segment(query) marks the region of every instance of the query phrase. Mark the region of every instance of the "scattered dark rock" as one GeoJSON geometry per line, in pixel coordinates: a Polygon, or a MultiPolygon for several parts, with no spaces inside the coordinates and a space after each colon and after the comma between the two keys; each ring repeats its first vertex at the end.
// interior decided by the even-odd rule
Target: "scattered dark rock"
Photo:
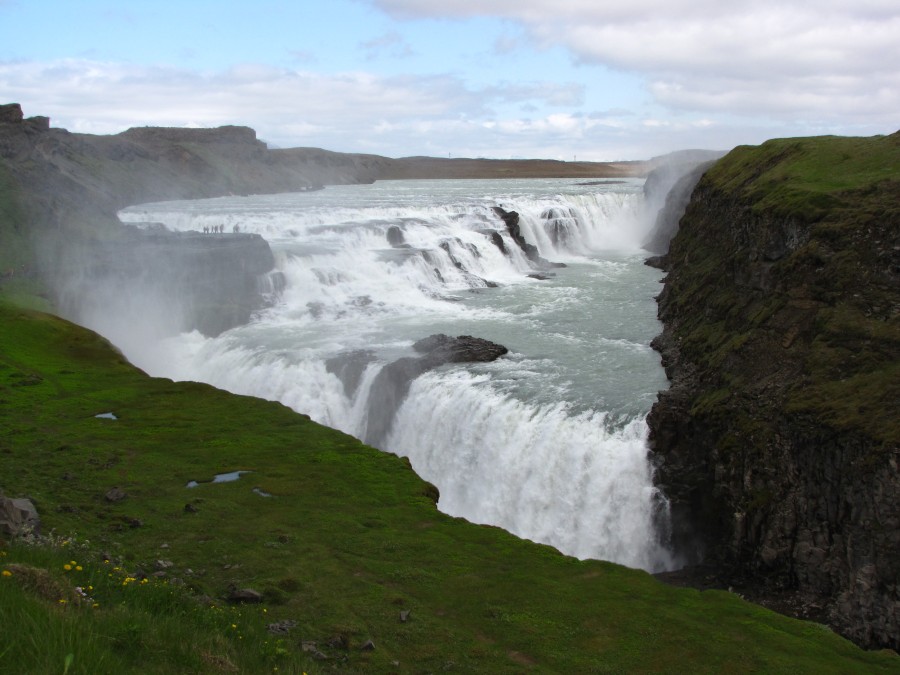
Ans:
{"type": "Polygon", "coordinates": [[[187,503],[184,507],[184,512],[187,513],[195,513],[199,512],[199,510],[195,505],[191,503],[187,503]]]}
{"type": "Polygon", "coordinates": [[[360,647],[360,651],[374,651],[375,649],[375,645],[373,641],[372,640],[368,640],[360,647]]]}
{"type": "Polygon", "coordinates": [[[105,500],[111,503],[115,503],[119,502],[123,500],[127,497],[127,493],[126,493],[118,487],[114,487],[106,492],[104,496],[105,500]]]}
{"type": "Polygon", "coordinates": [[[303,641],[301,644],[301,650],[309,654],[313,658],[317,660],[323,661],[328,659],[328,656],[319,650],[316,642],[310,641],[303,641]]]}
{"type": "Polygon", "coordinates": [[[339,649],[345,651],[349,649],[350,645],[350,641],[348,636],[344,634],[340,634],[331,637],[327,642],[328,646],[334,649],[339,649]]]}
{"type": "Polygon", "coordinates": [[[297,624],[296,620],[285,619],[280,621],[271,623],[267,625],[268,632],[275,635],[287,635],[297,624]]]}
{"type": "Polygon", "coordinates": [[[226,599],[232,603],[237,603],[254,604],[261,603],[263,599],[263,595],[257,591],[249,588],[242,589],[231,589],[226,599]]]}
{"type": "Polygon", "coordinates": [[[410,610],[402,610],[399,615],[400,621],[405,623],[406,622],[407,622],[410,616],[411,612],[410,610]]]}

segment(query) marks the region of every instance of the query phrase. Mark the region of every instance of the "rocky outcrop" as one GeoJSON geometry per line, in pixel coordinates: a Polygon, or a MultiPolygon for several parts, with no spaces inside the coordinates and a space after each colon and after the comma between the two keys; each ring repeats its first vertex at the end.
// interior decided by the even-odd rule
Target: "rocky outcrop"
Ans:
{"type": "MultiPolygon", "coordinates": [[[[565,267],[564,263],[554,263],[547,260],[540,256],[537,247],[527,241],[521,231],[519,220],[519,214],[513,210],[509,212],[497,206],[491,208],[497,216],[503,221],[510,235],[513,240],[523,252],[528,260],[540,269],[548,269],[552,268],[565,267]]],[[[501,240],[498,246],[506,254],[506,250],[501,240]]]]}
{"type": "Polygon", "coordinates": [[[383,367],[373,382],[369,398],[368,418],[364,442],[375,447],[381,447],[391,428],[394,417],[415,378],[428,371],[449,363],[488,362],[495,360],[508,352],[506,347],[481,338],[469,336],[452,337],[442,334],[436,334],[418,341],[412,346],[418,356],[403,357],[383,367]]]}
{"type": "Polygon", "coordinates": [[[702,561],[716,570],[719,582],[773,607],[823,621],[863,646],[900,648],[900,372],[900,179],[889,169],[900,161],[900,134],[885,138],[782,141],[736,150],[707,171],[695,189],[664,262],[668,273],[658,307],[665,331],[653,344],[660,351],[672,388],[661,393],[648,418],[658,481],[672,503],[674,545],[687,564],[702,561]]]}
{"type": "Polygon", "coordinates": [[[22,109],[20,105],[16,103],[4,104],[0,105],[0,124],[14,124],[21,123],[24,117],[22,109]]]}

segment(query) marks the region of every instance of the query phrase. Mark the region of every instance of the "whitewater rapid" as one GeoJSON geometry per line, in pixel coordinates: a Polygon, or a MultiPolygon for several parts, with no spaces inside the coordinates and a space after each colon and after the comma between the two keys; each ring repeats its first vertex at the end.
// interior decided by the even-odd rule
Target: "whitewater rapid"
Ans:
{"type": "Polygon", "coordinates": [[[449,514],[495,525],[580,558],[600,558],[657,572],[673,565],[665,544],[666,504],[653,485],[644,420],[657,392],[668,384],[649,342],[659,331],[653,298],[658,291],[659,273],[645,266],[639,245],[647,231],[640,181],[581,183],[569,180],[456,181],[387,181],[365,186],[335,186],[319,192],[162,203],[131,207],[119,214],[123,222],[157,222],[179,232],[215,226],[260,234],[271,244],[284,285],[271,306],[247,324],[210,339],[195,332],[149,339],[123,331],[111,338],[135,364],[154,375],[207,382],[230,391],[279,401],[322,422],[409,458],[415,471],[440,489],[439,509],[449,514]],[[389,420],[373,420],[373,384],[384,365],[410,354],[412,342],[435,333],[476,335],[505,345],[511,353],[493,363],[448,365],[418,376],[389,420]],[[567,266],[550,267],[517,246],[495,206],[518,213],[522,235],[544,259],[567,266]],[[375,427],[388,429],[386,435],[372,436],[375,427]]]}

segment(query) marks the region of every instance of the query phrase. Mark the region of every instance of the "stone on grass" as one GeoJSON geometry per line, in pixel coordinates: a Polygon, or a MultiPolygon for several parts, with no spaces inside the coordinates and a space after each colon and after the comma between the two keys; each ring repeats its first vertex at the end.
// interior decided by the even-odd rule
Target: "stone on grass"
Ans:
{"type": "Polygon", "coordinates": [[[106,501],[113,503],[119,502],[123,500],[127,497],[126,493],[118,487],[115,487],[106,492],[105,497],[106,501]]]}
{"type": "Polygon", "coordinates": [[[262,593],[249,588],[245,588],[243,589],[234,589],[230,591],[227,600],[233,603],[261,603],[263,599],[262,593]]]}
{"type": "Polygon", "coordinates": [[[29,533],[40,534],[40,519],[33,503],[28,499],[23,498],[11,499],[0,495],[0,533],[13,537],[29,533]]]}

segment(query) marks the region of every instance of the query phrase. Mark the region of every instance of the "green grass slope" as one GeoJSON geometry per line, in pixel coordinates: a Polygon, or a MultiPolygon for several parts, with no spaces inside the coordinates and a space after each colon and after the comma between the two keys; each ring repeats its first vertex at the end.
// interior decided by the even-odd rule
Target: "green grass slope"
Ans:
{"type": "Polygon", "coordinates": [[[279,404],[228,394],[208,386],[146,377],[97,335],[51,316],[0,303],[0,485],[8,497],[30,496],[42,515],[44,534],[53,533],[53,542],[39,546],[13,541],[0,546],[0,673],[195,672],[381,672],[588,673],[900,672],[896,654],[864,652],[821,626],[776,615],[726,593],[666,587],[645,573],[602,562],[580,561],[490,527],[478,526],[440,514],[433,503],[434,489],[414,475],[405,460],[371,449],[351,437],[321,426],[279,404]],[[230,587],[252,588],[264,594],[262,605],[230,606],[221,599],[230,587]],[[234,482],[185,486],[236,469],[250,472],[234,482]],[[267,634],[265,624],[285,620],[297,622],[285,636],[267,634]],[[105,497],[113,487],[127,495],[117,502],[105,497]],[[118,419],[95,417],[111,411],[118,419]]]}

